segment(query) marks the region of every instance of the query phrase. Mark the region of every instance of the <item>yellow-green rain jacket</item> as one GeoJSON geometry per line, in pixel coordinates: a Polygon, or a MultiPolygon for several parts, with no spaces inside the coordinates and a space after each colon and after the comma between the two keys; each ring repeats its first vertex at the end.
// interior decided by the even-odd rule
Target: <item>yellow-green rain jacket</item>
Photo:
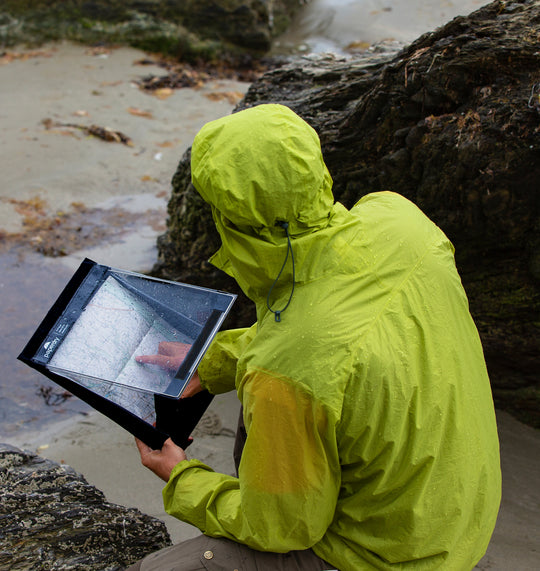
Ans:
{"type": "MultiPolygon", "coordinates": [[[[494,527],[500,499],[499,451],[493,404],[482,348],[454,262],[452,245],[440,229],[409,201],[391,192],[370,194],[349,210],[333,200],[330,177],[322,158],[318,137],[309,126],[283,105],[263,105],[208,123],[196,137],[192,151],[192,183],[211,206],[223,246],[211,261],[234,277],[257,306],[257,324],[251,328],[220,333],[198,369],[203,383],[213,394],[235,389],[243,405],[248,436],[237,477],[216,473],[196,459],[177,464],[163,493],[166,511],[212,536],[229,538],[258,550],[280,552],[313,548],[316,554],[341,571],[371,569],[471,569],[484,554],[494,527]],[[287,238],[279,222],[288,221],[295,262],[295,290],[279,323],[267,307],[267,294],[287,255],[287,238]]],[[[289,300],[293,281],[291,256],[269,300],[273,310],[281,310],[289,300]]]]}

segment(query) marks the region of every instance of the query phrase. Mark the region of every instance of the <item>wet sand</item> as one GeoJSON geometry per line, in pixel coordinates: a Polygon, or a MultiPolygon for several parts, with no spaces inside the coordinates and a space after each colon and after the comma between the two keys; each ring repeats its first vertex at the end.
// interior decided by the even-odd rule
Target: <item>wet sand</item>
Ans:
{"type": "MultiPolygon", "coordinates": [[[[114,198],[108,205],[119,204],[127,210],[165,209],[171,180],[181,155],[191,144],[193,137],[203,124],[213,118],[228,114],[247,88],[247,84],[231,81],[211,81],[195,89],[179,89],[161,98],[140,90],[135,82],[148,75],[166,75],[165,69],[152,65],[138,65],[147,55],[134,49],[93,50],[70,43],[43,47],[34,58],[0,61],[1,96],[0,115],[0,154],[2,165],[0,228],[10,232],[20,229],[23,219],[11,199],[29,201],[38,197],[51,212],[69,211],[74,201],[92,208],[114,198]],[[65,124],[93,125],[121,132],[131,139],[132,146],[100,140],[65,124]],[[54,126],[47,130],[42,122],[51,119],[54,126]]],[[[123,263],[140,265],[135,249],[123,263]]]]}
{"type": "MultiPolygon", "coordinates": [[[[106,211],[116,207],[125,212],[146,214],[125,234],[54,260],[32,253],[28,244],[0,253],[2,305],[2,322],[12,324],[12,328],[3,327],[2,338],[8,344],[1,361],[0,398],[9,398],[21,408],[20,416],[7,423],[0,418],[0,439],[74,467],[106,494],[108,500],[136,508],[165,520],[174,542],[196,535],[198,530],[171,518],[162,512],[161,482],[141,465],[131,436],[103,416],[83,408],[79,410],[69,399],[44,418],[30,395],[38,379],[22,378],[27,369],[14,358],[81,259],[87,255],[99,262],[138,271],[148,270],[156,260],[155,238],[163,229],[154,223],[156,215],[165,218],[171,178],[182,153],[189,146],[195,133],[206,121],[229,113],[234,105],[225,97],[209,99],[207,94],[243,92],[249,86],[236,82],[214,82],[197,89],[179,90],[163,101],[142,92],[131,83],[140,76],[164,71],[132,65],[145,54],[124,48],[105,54],[92,54],[80,46],[64,45],[45,56],[16,61],[0,66],[1,128],[0,157],[4,181],[0,189],[0,230],[13,233],[21,231],[28,206],[43,204],[46,216],[71,209],[73,201],[106,211]],[[134,140],[132,147],[71,133],[69,129],[45,130],[40,120],[48,117],[58,122],[93,123],[121,131],[134,140]],[[128,112],[129,107],[150,113],[152,118],[128,112]]],[[[480,568],[500,571],[537,569],[540,528],[540,433],[499,412],[498,416],[501,444],[504,485],[503,501],[495,534],[480,568]]],[[[216,398],[188,453],[222,472],[233,473],[231,430],[235,429],[238,406],[234,393],[216,398]],[[217,435],[221,428],[230,429],[217,435]]]]}

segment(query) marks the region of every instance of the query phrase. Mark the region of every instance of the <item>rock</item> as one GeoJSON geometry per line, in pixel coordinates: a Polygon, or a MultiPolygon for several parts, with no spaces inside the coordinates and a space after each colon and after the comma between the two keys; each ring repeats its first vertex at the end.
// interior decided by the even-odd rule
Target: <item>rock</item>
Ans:
{"type": "MultiPolygon", "coordinates": [[[[540,149],[540,1],[518,0],[511,2],[496,1],[465,17],[458,17],[434,32],[425,34],[397,54],[383,55],[374,60],[339,60],[330,57],[303,59],[265,73],[249,90],[238,109],[275,101],[289,106],[310,123],[320,135],[324,156],[334,180],[334,197],[349,207],[368,192],[390,189],[411,199],[446,232],[456,247],[456,260],[485,349],[496,405],[511,411],[523,421],[540,428],[540,314],[540,222],[539,211],[540,149]]],[[[173,192],[169,205],[168,232],[158,240],[160,259],[154,270],[157,275],[236,291],[235,284],[205,262],[220,244],[208,209],[190,185],[189,150],[182,159],[173,180],[173,192]]],[[[238,325],[255,319],[250,304],[240,301],[235,310],[238,325]]]]}
{"type": "Polygon", "coordinates": [[[169,54],[187,61],[199,59],[210,60],[227,55],[249,54],[259,56],[269,50],[273,37],[285,31],[294,15],[304,2],[300,0],[126,0],[119,1],[103,0],[30,0],[23,2],[16,0],[5,0],[0,8],[0,36],[5,47],[20,43],[40,43],[45,41],[65,39],[89,43],[118,43],[156,52],[169,54]]]}
{"type": "Polygon", "coordinates": [[[0,569],[24,569],[55,569],[88,571],[95,570],[118,570],[134,563],[146,555],[171,544],[169,536],[164,523],[137,510],[109,503],[101,492],[87,483],[85,479],[68,466],[62,466],[31,453],[0,443],[0,569]]]}

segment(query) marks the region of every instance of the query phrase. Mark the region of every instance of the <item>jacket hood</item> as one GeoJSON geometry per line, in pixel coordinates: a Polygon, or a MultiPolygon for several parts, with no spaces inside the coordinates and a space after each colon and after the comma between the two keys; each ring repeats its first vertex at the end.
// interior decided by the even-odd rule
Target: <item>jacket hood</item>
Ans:
{"type": "MultiPolygon", "coordinates": [[[[222,247],[210,261],[234,277],[247,295],[256,302],[264,295],[279,273],[287,252],[287,237],[280,223],[288,222],[293,250],[299,262],[302,258],[302,251],[298,251],[296,246],[309,249],[310,235],[330,225],[335,212],[331,177],[323,159],[318,135],[307,123],[287,107],[275,104],[265,104],[238,112],[206,124],[197,135],[192,146],[191,167],[193,184],[204,200],[211,205],[215,222],[222,240],[222,247]]],[[[291,286],[292,268],[286,267],[280,278],[284,286],[291,286]]]]}

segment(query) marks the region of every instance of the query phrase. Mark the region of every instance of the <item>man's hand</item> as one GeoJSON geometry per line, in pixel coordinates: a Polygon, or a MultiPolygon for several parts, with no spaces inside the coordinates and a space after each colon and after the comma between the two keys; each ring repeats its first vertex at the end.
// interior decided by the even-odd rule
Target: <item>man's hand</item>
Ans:
{"type": "Polygon", "coordinates": [[[146,355],[138,356],[134,359],[139,363],[157,365],[165,369],[173,371],[177,371],[191,347],[191,345],[178,342],[168,342],[164,341],[159,343],[158,348],[158,353],[154,355],[146,355]]]}
{"type": "MultiPolygon", "coordinates": [[[[180,366],[191,347],[191,345],[178,342],[160,342],[158,348],[158,353],[155,355],[142,355],[135,358],[138,363],[157,365],[167,370],[176,372],[180,366]]],[[[193,396],[202,390],[200,379],[197,372],[195,372],[180,398],[184,398],[193,396]]]]}
{"type": "Polygon", "coordinates": [[[203,390],[198,373],[195,372],[188,384],[182,393],[180,398],[185,398],[193,396],[203,390]]]}
{"type": "Polygon", "coordinates": [[[186,455],[183,449],[177,446],[170,438],[165,441],[161,450],[154,450],[138,439],[135,440],[141,456],[141,461],[144,466],[148,468],[167,483],[174,467],[180,462],[187,459],[186,455]]]}

